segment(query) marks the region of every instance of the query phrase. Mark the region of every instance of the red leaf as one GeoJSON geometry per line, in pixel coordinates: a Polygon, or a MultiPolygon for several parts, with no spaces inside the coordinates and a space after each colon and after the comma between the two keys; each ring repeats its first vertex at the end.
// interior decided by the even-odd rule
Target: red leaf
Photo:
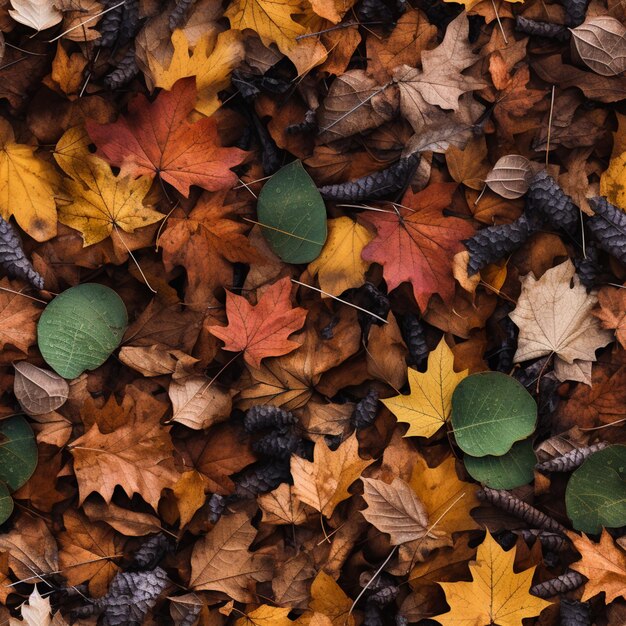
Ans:
{"type": "Polygon", "coordinates": [[[289,340],[287,336],[303,327],[307,311],[300,307],[292,308],[290,299],[291,281],[286,276],[269,287],[260,298],[257,305],[253,306],[243,297],[227,292],[226,309],[229,325],[225,327],[211,325],[208,329],[212,334],[225,342],[224,349],[230,351],[244,351],[244,360],[254,368],[260,368],[262,358],[270,356],[278,356],[286,354],[299,347],[299,343],[289,340]]]}
{"type": "Polygon", "coordinates": [[[450,183],[435,183],[418,193],[407,192],[402,201],[403,208],[398,208],[398,212],[362,214],[361,218],[376,228],[377,237],[363,249],[362,256],[363,260],[380,263],[390,292],[403,282],[410,282],[418,305],[422,311],[426,309],[431,295],[439,294],[445,302],[454,297],[454,280],[451,267],[451,260],[455,253],[463,249],[461,241],[472,235],[473,229],[469,223],[462,219],[443,216],[443,210],[450,205],[456,184],[450,183]]]}
{"type": "Polygon", "coordinates": [[[243,161],[246,153],[238,148],[220,148],[216,122],[211,118],[205,118],[193,123],[187,122],[187,117],[194,107],[196,99],[195,78],[180,79],[169,92],[162,91],[154,102],[150,103],[145,96],[138,94],[129,104],[127,116],[119,118],[115,123],[100,125],[92,121],[87,121],[86,126],[88,133],[106,159],[112,164],[121,168],[121,175],[160,175],[161,179],[170,184],[187,198],[191,184],[213,191],[231,187],[238,178],[230,169],[243,161]]]}

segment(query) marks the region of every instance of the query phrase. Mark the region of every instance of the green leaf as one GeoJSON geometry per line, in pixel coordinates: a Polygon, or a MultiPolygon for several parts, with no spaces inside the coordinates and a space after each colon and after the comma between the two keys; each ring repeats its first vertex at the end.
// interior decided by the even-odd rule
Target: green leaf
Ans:
{"type": "Polygon", "coordinates": [[[71,379],[76,377],[86,370],[92,370],[100,366],[119,345],[127,326],[127,313],[123,301],[113,290],[100,284],[86,283],[69,289],[58,296],[46,307],[38,323],[38,345],[44,359],[60,376],[71,379]]]}
{"type": "Polygon", "coordinates": [[[0,524],[2,524],[9,518],[13,511],[14,507],[14,503],[12,498],[6,485],[0,482],[0,524]]]}
{"type": "Polygon", "coordinates": [[[488,455],[500,456],[509,451],[515,442],[526,438],[534,431],[537,418],[537,408],[535,400],[518,381],[500,372],[481,372],[469,376],[458,384],[453,394],[451,420],[456,441],[460,448],[469,455],[477,457],[488,455]]]}
{"type": "Polygon", "coordinates": [[[534,467],[536,463],[536,459],[531,440],[525,440],[514,444],[508,452],[501,456],[490,456],[476,457],[465,455],[464,460],[467,471],[474,479],[494,489],[512,489],[530,483],[534,477],[534,467]]]}
{"type": "Polygon", "coordinates": [[[29,424],[23,416],[13,416],[0,422],[0,479],[13,491],[19,489],[32,475],[37,465],[38,456],[37,447],[33,432],[29,424]]]}
{"type": "Polygon", "coordinates": [[[273,251],[284,261],[290,263],[309,263],[318,257],[326,240],[327,234],[327,220],[325,204],[315,184],[302,165],[301,161],[295,161],[283,167],[269,179],[262,189],[258,199],[257,209],[258,219],[262,227],[262,232],[273,251]]]}
{"type": "Polygon", "coordinates": [[[575,529],[584,532],[594,534],[599,533],[602,527],[614,528],[626,525],[626,446],[614,445],[597,452],[588,457],[580,467],[574,471],[567,486],[565,497],[567,513],[575,529]]]}

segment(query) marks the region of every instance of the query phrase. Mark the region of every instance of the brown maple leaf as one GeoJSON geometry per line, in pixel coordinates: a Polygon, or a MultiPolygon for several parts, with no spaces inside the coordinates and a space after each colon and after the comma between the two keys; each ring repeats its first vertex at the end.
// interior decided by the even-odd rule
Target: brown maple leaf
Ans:
{"type": "Polygon", "coordinates": [[[304,308],[291,308],[291,280],[286,276],[264,290],[256,306],[251,305],[246,298],[227,292],[226,310],[229,323],[227,327],[217,326],[209,326],[208,331],[225,342],[224,350],[239,352],[243,350],[244,360],[253,367],[259,368],[264,357],[284,355],[299,347],[299,343],[288,339],[289,335],[303,327],[307,312],[304,308]]]}
{"type": "Polygon", "coordinates": [[[626,289],[604,286],[598,293],[598,299],[599,309],[592,312],[601,322],[603,328],[614,330],[616,339],[618,340],[622,347],[626,348],[626,289]]]}
{"type": "Polygon", "coordinates": [[[416,194],[409,190],[405,195],[399,208],[394,212],[389,211],[361,215],[361,219],[375,227],[377,237],[363,249],[362,256],[366,261],[381,263],[389,291],[406,281],[411,283],[416,301],[421,310],[425,310],[432,294],[439,294],[445,302],[454,297],[454,281],[450,261],[452,256],[463,249],[462,240],[471,236],[474,230],[465,220],[444,216],[443,210],[450,205],[457,184],[447,183],[434,183],[416,194]]]}
{"type": "Polygon", "coordinates": [[[29,298],[19,295],[20,283],[2,277],[0,285],[4,289],[0,291],[0,348],[4,348],[5,344],[11,344],[26,354],[30,346],[36,342],[36,321],[42,313],[42,307],[29,298]]]}
{"type": "Polygon", "coordinates": [[[217,124],[213,118],[204,118],[192,124],[186,121],[196,102],[195,78],[185,78],[178,81],[169,92],[161,92],[154,102],[150,103],[144,95],[138,95],[130,102],[128,116],[119,118],[115,123],[100,125],[88,120],[86,127],[92,139],[109,162],[121,168],[121,176],[157,175],[187,197],[192,184],[211,191],[228,188],[236,182],[237,176],[229,169],[243,162],[246,153],[236,148],[224,148],[219,145],[217,124]]]}

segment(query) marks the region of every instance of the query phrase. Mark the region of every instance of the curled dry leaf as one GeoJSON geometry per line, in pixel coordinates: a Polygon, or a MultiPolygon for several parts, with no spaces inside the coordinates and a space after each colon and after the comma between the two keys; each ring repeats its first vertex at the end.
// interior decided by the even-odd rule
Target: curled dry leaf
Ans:
{"type": "Polygon", "coordinates": [[[20,361],[14,364],[15,369],[14,392],[23,410],[29,415],[39,415],[51,412],[61,407],[68,400],[69,388],[67,381],[57,374],[49,370],[43,369],[24,361],[20,361]]]}
{"type": "Polygon", "coordinates": [[[490,188],[493,191],[502,197],[510,200],[519,198],[527,192],[532,176],[529,160],[521,155],[507,155],[500,158],[486,177],[485,182],[490,188]]]}
{"type": "Polygon", "coordinates": [[[583,62],[594,72],[603,76],[617,76],[626,70],[626,27],[615,18],[604,15],[590,19],[571,31],[574,44],[583,62]]]}

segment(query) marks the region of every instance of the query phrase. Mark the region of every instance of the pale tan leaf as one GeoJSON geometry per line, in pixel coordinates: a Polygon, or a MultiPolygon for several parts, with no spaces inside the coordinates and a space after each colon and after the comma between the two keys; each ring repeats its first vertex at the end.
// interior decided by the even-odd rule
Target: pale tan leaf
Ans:
{"type": "Polygon", "coordinates": [[[122,347],[119,353],[119,358],[122,362],[143,375],[149,377],[157,376],[165,374],[170,375],[175,371],[177,362],[183,361],[185,365],[191,365],[198,360],[179,350],[174,350],[160,344],[155,344],[148,346],[126,346],[122,347]]]}
{"type": "Polygon", "coordinates": [[[574,43],[579,54],[584,63],[596,73],[605,76],[617,76],[626,70],[626,27],[619,21],[613,17],[602,15],[587,20],[579,26],[571,30],[574,43]]]}
{"type": "Polygon", "coordinates": [[[57,9],[53,0],[10,0],[14,10],[9,9],[9,14],[15,21],[25,25],[38,31],[44,30],[58,24],[63,18],[62,12],[57,9]]]}
{"type": "Polygon", "coordinates": [[[283,482],[279,487],[270,492],[258,497],[258,503],[262,511],[263,515],[262,521],[269,524],[276,525],[292,524],[295,525],[303,524],[310,516],[312,510],[298,499],[293,492],[293,487],[283,482]]]}
{"type": "Polygon", "coordinates": [[[493,191],[502,197],[508,199],[516,199],[521,197],[527,192],[532,175],[529,160],[520,155],[507,155],[500,158],[486,177],[485,182],[490,188],[493,191]]]}
{"type": "Polygon", "coordinates": [[[62,406],[67,400],[69,393],[69,386],[67,381],[54,372],[43,369],[24,361],[19,361],[14,364],[16,372],[14,382],[14,393],[24,411],[29,415],[39,415],[51,412],[62,406]]]}

